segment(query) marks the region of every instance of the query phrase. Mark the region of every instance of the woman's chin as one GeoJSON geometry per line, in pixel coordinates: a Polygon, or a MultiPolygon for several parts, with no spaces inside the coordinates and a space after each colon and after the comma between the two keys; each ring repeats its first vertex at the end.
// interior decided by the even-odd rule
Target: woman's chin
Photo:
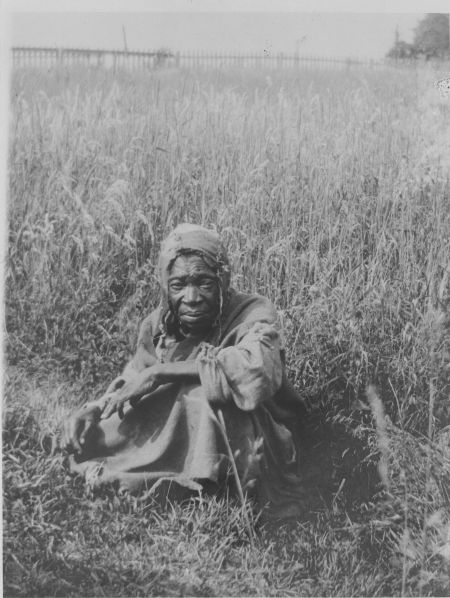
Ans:
{"type": "Polygon", "coordinates": [[[210,318],[208,318],[203,315],[184,315],[180,317],[180,322],[183,329],[193,334],[205,332],[205,331],[210,329],[213,323],[210,318]]]}

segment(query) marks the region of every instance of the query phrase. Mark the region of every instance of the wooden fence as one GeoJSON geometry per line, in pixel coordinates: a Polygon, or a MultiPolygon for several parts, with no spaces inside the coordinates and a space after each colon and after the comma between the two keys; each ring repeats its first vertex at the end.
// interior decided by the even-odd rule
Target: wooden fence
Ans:
{"type": "Polygon", "coordinates": [[[274,55],[266,54],[213,53],[195,52],[174,53],[143,51],[126,51],[94,49],[33,47],[12,47],[12,65],[17,68],[28,67],[47,67],[79,65],[110,68],[116,70],[122,68],[130,70],[164,67],[176,67],[217,68],[232,67],[241,68],[304,69],[322,69],[345,70],[357,68],[383,69],[387,67],[415,67],[419,61],[411,60],[383,60],[379,61],[369,60],[342,59],[312,56],[301,56],[297,54],[287,54],[279,53],[274,55]]]}

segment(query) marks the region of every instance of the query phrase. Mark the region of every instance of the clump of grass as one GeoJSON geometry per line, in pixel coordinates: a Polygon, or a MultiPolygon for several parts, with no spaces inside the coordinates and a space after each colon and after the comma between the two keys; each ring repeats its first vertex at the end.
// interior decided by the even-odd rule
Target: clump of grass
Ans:
{"type": "MultiPolygon", "coordinates": [[[[374,388],[368,388],[368,397],[374,418],[377,439],[374,443],[379,460],[380,478],[384,487],[370,508],[373,518],[372,523],[378,527],[378,542],[382,542],[392,550],[392,560],[402,566],[401,596],[410,595],[418,590],[420,594],[441,595],[449,583],[448,566],[450,562],[448,543],[450,532],[450,470],[449,429],[445,428],[432,436],[430,427],[428,436],[416,436],[395,426],[385,414],[382,401],[374,388]]],[[[433,399],[430,403],[430,418],[432,417],[433,399]]]]}

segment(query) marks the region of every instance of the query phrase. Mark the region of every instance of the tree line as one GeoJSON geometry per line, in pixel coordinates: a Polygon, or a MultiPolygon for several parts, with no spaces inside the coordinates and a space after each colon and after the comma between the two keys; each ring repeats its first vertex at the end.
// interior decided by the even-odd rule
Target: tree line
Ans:
{"type": "Polygon", "coordinates": [[[393,47],[387,52],[387,57],[397,59],[408,58],[417,59],[421,58],[426,60],[433,59],[450,59],[450,37],[449,30],[450,26],[448,14],[432,13],[426,15],[418,24],[414,31],[413,43],[408,43],[400,39],[397,31],[393,47]]]}

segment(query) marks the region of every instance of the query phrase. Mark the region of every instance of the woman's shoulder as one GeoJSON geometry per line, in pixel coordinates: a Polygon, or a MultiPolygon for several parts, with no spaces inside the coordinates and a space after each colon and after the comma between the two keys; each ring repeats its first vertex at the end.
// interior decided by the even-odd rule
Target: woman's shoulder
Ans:
{"type": "Polygon", "coordinates": [[[254,293],[250,294],[240,292],[232,289],[230,293],[230,298],[228,308],[226,311],[227,321],[231,324],[239,324],[244,323],[249,324],[253,322],[263,322],[274,325],[278,323],[278,317],[276,309],[269,299],[259,294],[254,293]]]}
{"type": "Polygon", "coordinates": [[[239,306],[237,305],[245,306],[246,309],[264,308],[276,312],[276,310],[272,302],[266,297],[260,294],[256,293],[246,293],[238,291],[234,289],[230,289],[230,303],[234,306],[239,306]]]}
{"type": "Polygon", "coordinates": [[[162,317],[162,306],[158,306],[158,307],[152,310],[141,322],[139,332],[139,338],[149,337],[153,338],[160,330],[160,326],[162,317]]]}

